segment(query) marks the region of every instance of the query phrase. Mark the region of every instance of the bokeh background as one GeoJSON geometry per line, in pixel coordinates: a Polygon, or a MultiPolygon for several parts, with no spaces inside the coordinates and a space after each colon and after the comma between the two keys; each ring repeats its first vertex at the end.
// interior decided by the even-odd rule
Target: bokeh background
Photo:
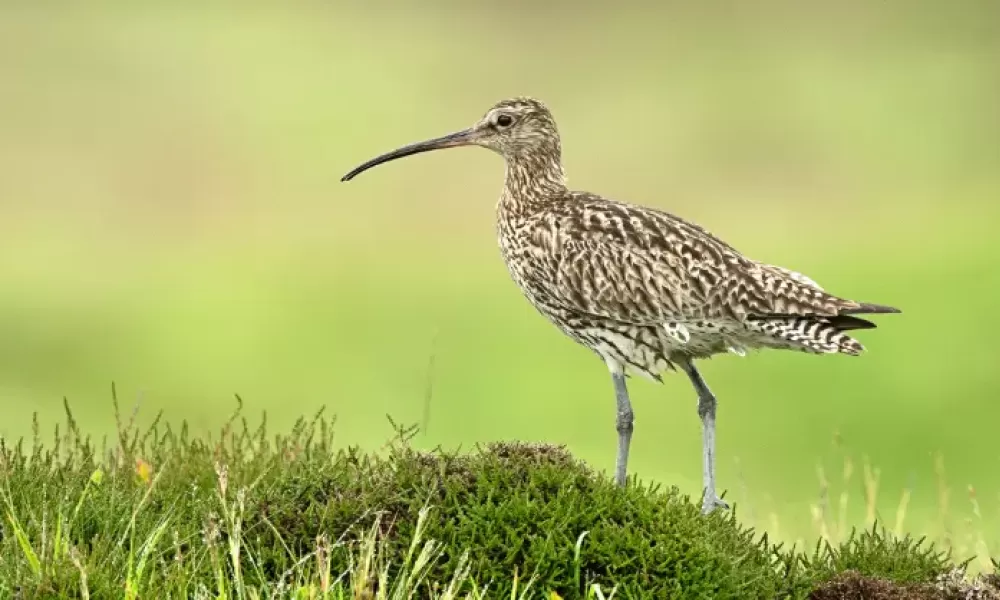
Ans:
{"type": "MultiPolygon", "coordinates": [[[[803,271],[839,294],[903,308],[860,336],[871,351],[859,358],[770,353],[710,360],[702,370],[719,397],[719,478],[745,518],[790,542],[837,534],[828,523],[865,524],[865,459],[880,476],[875,513],[893,527],[900,498],[909,493],[903,529],[951,541],[965,554],[1000,553],[1000,351],[1000,239],[1000,3],[988,2],[851,2],[563,3],[234,3],[64,4],[4,2],[0,12],[0,436],[28,435],[36,411],[44,429],[60,421],[65,395],[85,430],[101,435],[114,429],[109,387],[115,380],[123,405],[204,431],[220,426],[242,396],[250,417],[266,411],[275,429],[321,408],[337,416],[341,441],[376,449],[393,433],[386,416],[425,427],[416,443],[453,449],[509,437],[563,443],[602,470],[614,466],[614,396],[603,364],[537,316],[510,281],[495,246],[494,209],[504,173],[499,157],[478,149],[452,150],[391,163],[343,185],[338,178],[357,163],[396,146],[468,126],[501,97],[532,94],[550,104],[562,130],[566,168],[572,186],[673,211],[703,225],[755,258],[803,271]]],[[[669,377],[662,387],[638,379],[631,385],[637,417],[631,467],[644,481],[675,484],[694,494],[700,483],[700,433],[693,392],[683,377],[669,377]]]]}

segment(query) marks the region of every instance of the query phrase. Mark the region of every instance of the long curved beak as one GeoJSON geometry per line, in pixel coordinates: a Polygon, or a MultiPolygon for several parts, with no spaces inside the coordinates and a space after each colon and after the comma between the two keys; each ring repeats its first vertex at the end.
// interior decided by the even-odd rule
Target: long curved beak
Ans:
{"type": "Polygon", "coordinates": [[[424,152],[473,144],[478,136],[477,130],[470,128],[440,137],[408,145],[376,157],[360,165],[342,177],[341,182],[349,181],[359,174],[380,164],[408,156],[424,152]]]}

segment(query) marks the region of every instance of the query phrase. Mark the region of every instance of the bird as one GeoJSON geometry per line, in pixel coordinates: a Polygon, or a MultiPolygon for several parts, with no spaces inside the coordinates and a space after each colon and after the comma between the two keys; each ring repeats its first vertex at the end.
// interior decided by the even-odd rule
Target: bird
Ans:
{"type": "Polygon", "coordinates": [[[663,373],[683,371],[694,388],[702,431],[702,514],[730,507],[717,493],[715,458],[717,399],[694,363],[721,354],[744,356],[750,350],[776,349],[818,354],[860,355],[865,348],[849,332],[877,327],[860,315],[902,312],[895,307],[852,300],[829,293],[812,279],[796,271],[752,259],[700,226],[665,211],[568,188],[563,164],[561,138],[553,114],[542,101],[525,95],[499,101],[469,128],[393,150],[360,164],[340,180],[347,181],[380,164],[424,152],[464,146],[482,146],[504,157],[506,173],[496,209],[496,228],[500,253],[510,275],[528,301],[564,334],[595,353],[610,371],[616,402],[617,448],[613,481],[619,486],[626,486],[634,417],[626,380],[634,374],[661,383],[663,373]]]}

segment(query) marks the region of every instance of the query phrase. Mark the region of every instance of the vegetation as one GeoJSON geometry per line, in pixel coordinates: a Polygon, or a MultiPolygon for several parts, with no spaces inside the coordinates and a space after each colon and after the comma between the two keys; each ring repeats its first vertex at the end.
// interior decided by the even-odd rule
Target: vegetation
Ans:
{"type": "MultiPolygon", "coordinates": [[[[999,380],[992,331],[1000,331],[1000,236],[999,78],[1000,2],[646,3],[627,10],[610,2],[522,11],[491,2],[402,4],[392,11],[364,2],[281,2],[239,11],[199,2],[95,3],[0,2],[0,172],[0,390],[6,398],[0,436],[28,436],[34,411],[46,432],[62,419],[61,394],[69,394],[82,431],[113,435],[105,382],[115,377],[128,404],[141,397],[143,426],[156,411],[200,434],[222,423],[232,408],[221,399],[238,390],[253,417],[266,410],[281,431],[324,405],[339,418],[338,443],[373,450],[388,437],[384,414],[411,424],[430,418],[414,446],[456,448],[502,438],[562,443],[597,470],[613,468],[615,434],[608,376],[601,363],[541,319],[519,295],[498,256],[492,217],[504,170],[497,157],[472,150],[414,158],[349,186],[336,180],[360,160],[404,142],[467,125],[497,97],[525,92],[546,99],[558,118],[571,185],[668,210],[701,224],[753,257],[807,273],[829,289],[864,300],[898,304],[905,312],[862,336],[870,352],[858,359],[771,353],[707,361],[702,370],[719,398],[718,478],[741,507],[741,521],[786,542],[812,543],[819,533],[808,506],[817,500],[816,462],[831,474],[829,521],[839,526],[842,454],[828,444],[836,428],[856,465],[845,529],[830,534],[840,544],[853,524],[871,527],[860,481],[865,452],[882,471],[875,513],[893,532],[900,490],[912,489],[903,530],[953,543],[959,557],[977,550],[966,529],[982,532],[993,555],[1000,552],[1000,479],[995,478],[999,380]],[[941,518],[934,454],[945,455],[952,494],[946,521],[941,518]],[[984,509],[980,520],[963,495],[972,484],[984,509]]],[[[688,382],[669,376],[662,387],[638,380],[632,385],[637,421],[630,466],[644,482],[670,483],[693,495],[701,483],[700,430],[688,382]]]]}
{"type": "MultiPolygon", "coordinates": [[[[993,229],[1000,218],[1000,77],[1000,2],[859,3],[663,3],[626,9],[610,3],[520,10],[498,3],[420,3],[388,10],[362,3],[274,3],[236,12],[207,3],[0,3],[0,81],[5,82],[1,123],[0,389],[6,400],[0,429],[0,597],[267,596],[279,589],[352,597],[381,577],[456,587],[547,594],[636,595],[638,566],[661,574],[667,559],[691,558],[656,584],[759,573],[740,583],[826,599],[954,593],[954,571],[936,588],[940,550],[986,574],[1000,549],[1000,480],[995,476],[998,373],[991,331],[1000,331],[1000,242],[993,229]],[[709,361],[703,368],[720,400],[718,476],[736,507],[734,515],[695,518],[677,490],[642,487],[617,492],[559,451],[519,448],[503,459],[489,446],[467,454],[417,452],[499,439],[556,440],[598,472],[614,464],[608,376],[594,358],[543,322],[518,295],[497,256],[491,217],[503,170],[495,156],[473,151],[403,162],[355,187],[337,184],[339,175],[376,151],[467,124],[498,96],[537,94],[557,111],[571,184],[692,218],[756,258],[806,272],[837,293],[901,306],[905,313],[863,339],[872,352],[858,360],[773,353],[709,361]],[[231,408],[219,399],[235,388],[245,393],[248,414],[270,413],[267,430],[244,434],[242,420],[209,437],[231,408]],[[103,383],[112,375],[122,381],[122,397],[141,399],[145,413],[114,430],[103,383]],[[381,452],[386,414],[421,425],[421,438],[399,436],[381,452]],[[334,446],[320,420],[293,424],[324,405],[340,419],[334,446]],[[71,392],[77,424],[41,442],[63,416],[59,397],[71,392]],[[930,456],[948,457],[948,476],[930,456]]],[[[642,482],[668,482],[693,495],[700,482],[699,430],[688,383],[668,377],[662,387],[636,382],[637,431],[630,463],[642,482]]]]}
{"type": "Polygon", "coordinates": [[[80,432],[67,405],[67,424],[45,445],[37,428],[31,446],[4,443],[0,450],[4,520],[0,536],[0,593],[14,597],[395,598],[559,597],[564,598],[1000,598],[1000,594],[966,597],[975,584],[987,590],[991,575],[972,583],[963,581],[965,565],[919,540],[896,537],[879,526],[853,533],[843,545],[819,544],[809,552],[776,544],[738,522],[738,510],[701,516],[695,503],[675,490],[633,482],[623,491],[558,446],[516,443],[493,444],[465,454],[417,451],[408,444],[414,429],[397,428],[397,435],[376,455],[334,445],[332,423],[321,415],[299,422],[288,434],[270,435],[265,421],[252,429],[238,411],[216,436],[194,436],[156,421],[147,429],[119,419],[117,440],[97,444],[80,432]]]}

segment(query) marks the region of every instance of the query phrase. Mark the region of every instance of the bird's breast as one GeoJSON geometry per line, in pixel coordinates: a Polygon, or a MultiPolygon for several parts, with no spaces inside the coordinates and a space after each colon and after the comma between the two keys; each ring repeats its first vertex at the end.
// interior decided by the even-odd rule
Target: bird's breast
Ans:
{"type": "Polygon", "coordinates": [[[498,228],[498,240],[501,256],[512,279],[527,299],[539,310],[546,314],[547,301],[555,291],[551,287],[551,282],[555,281],[558,264],[558,258],[551,237],[541,234],[529,224],[513,222],[500,222],[498,228]]]}

